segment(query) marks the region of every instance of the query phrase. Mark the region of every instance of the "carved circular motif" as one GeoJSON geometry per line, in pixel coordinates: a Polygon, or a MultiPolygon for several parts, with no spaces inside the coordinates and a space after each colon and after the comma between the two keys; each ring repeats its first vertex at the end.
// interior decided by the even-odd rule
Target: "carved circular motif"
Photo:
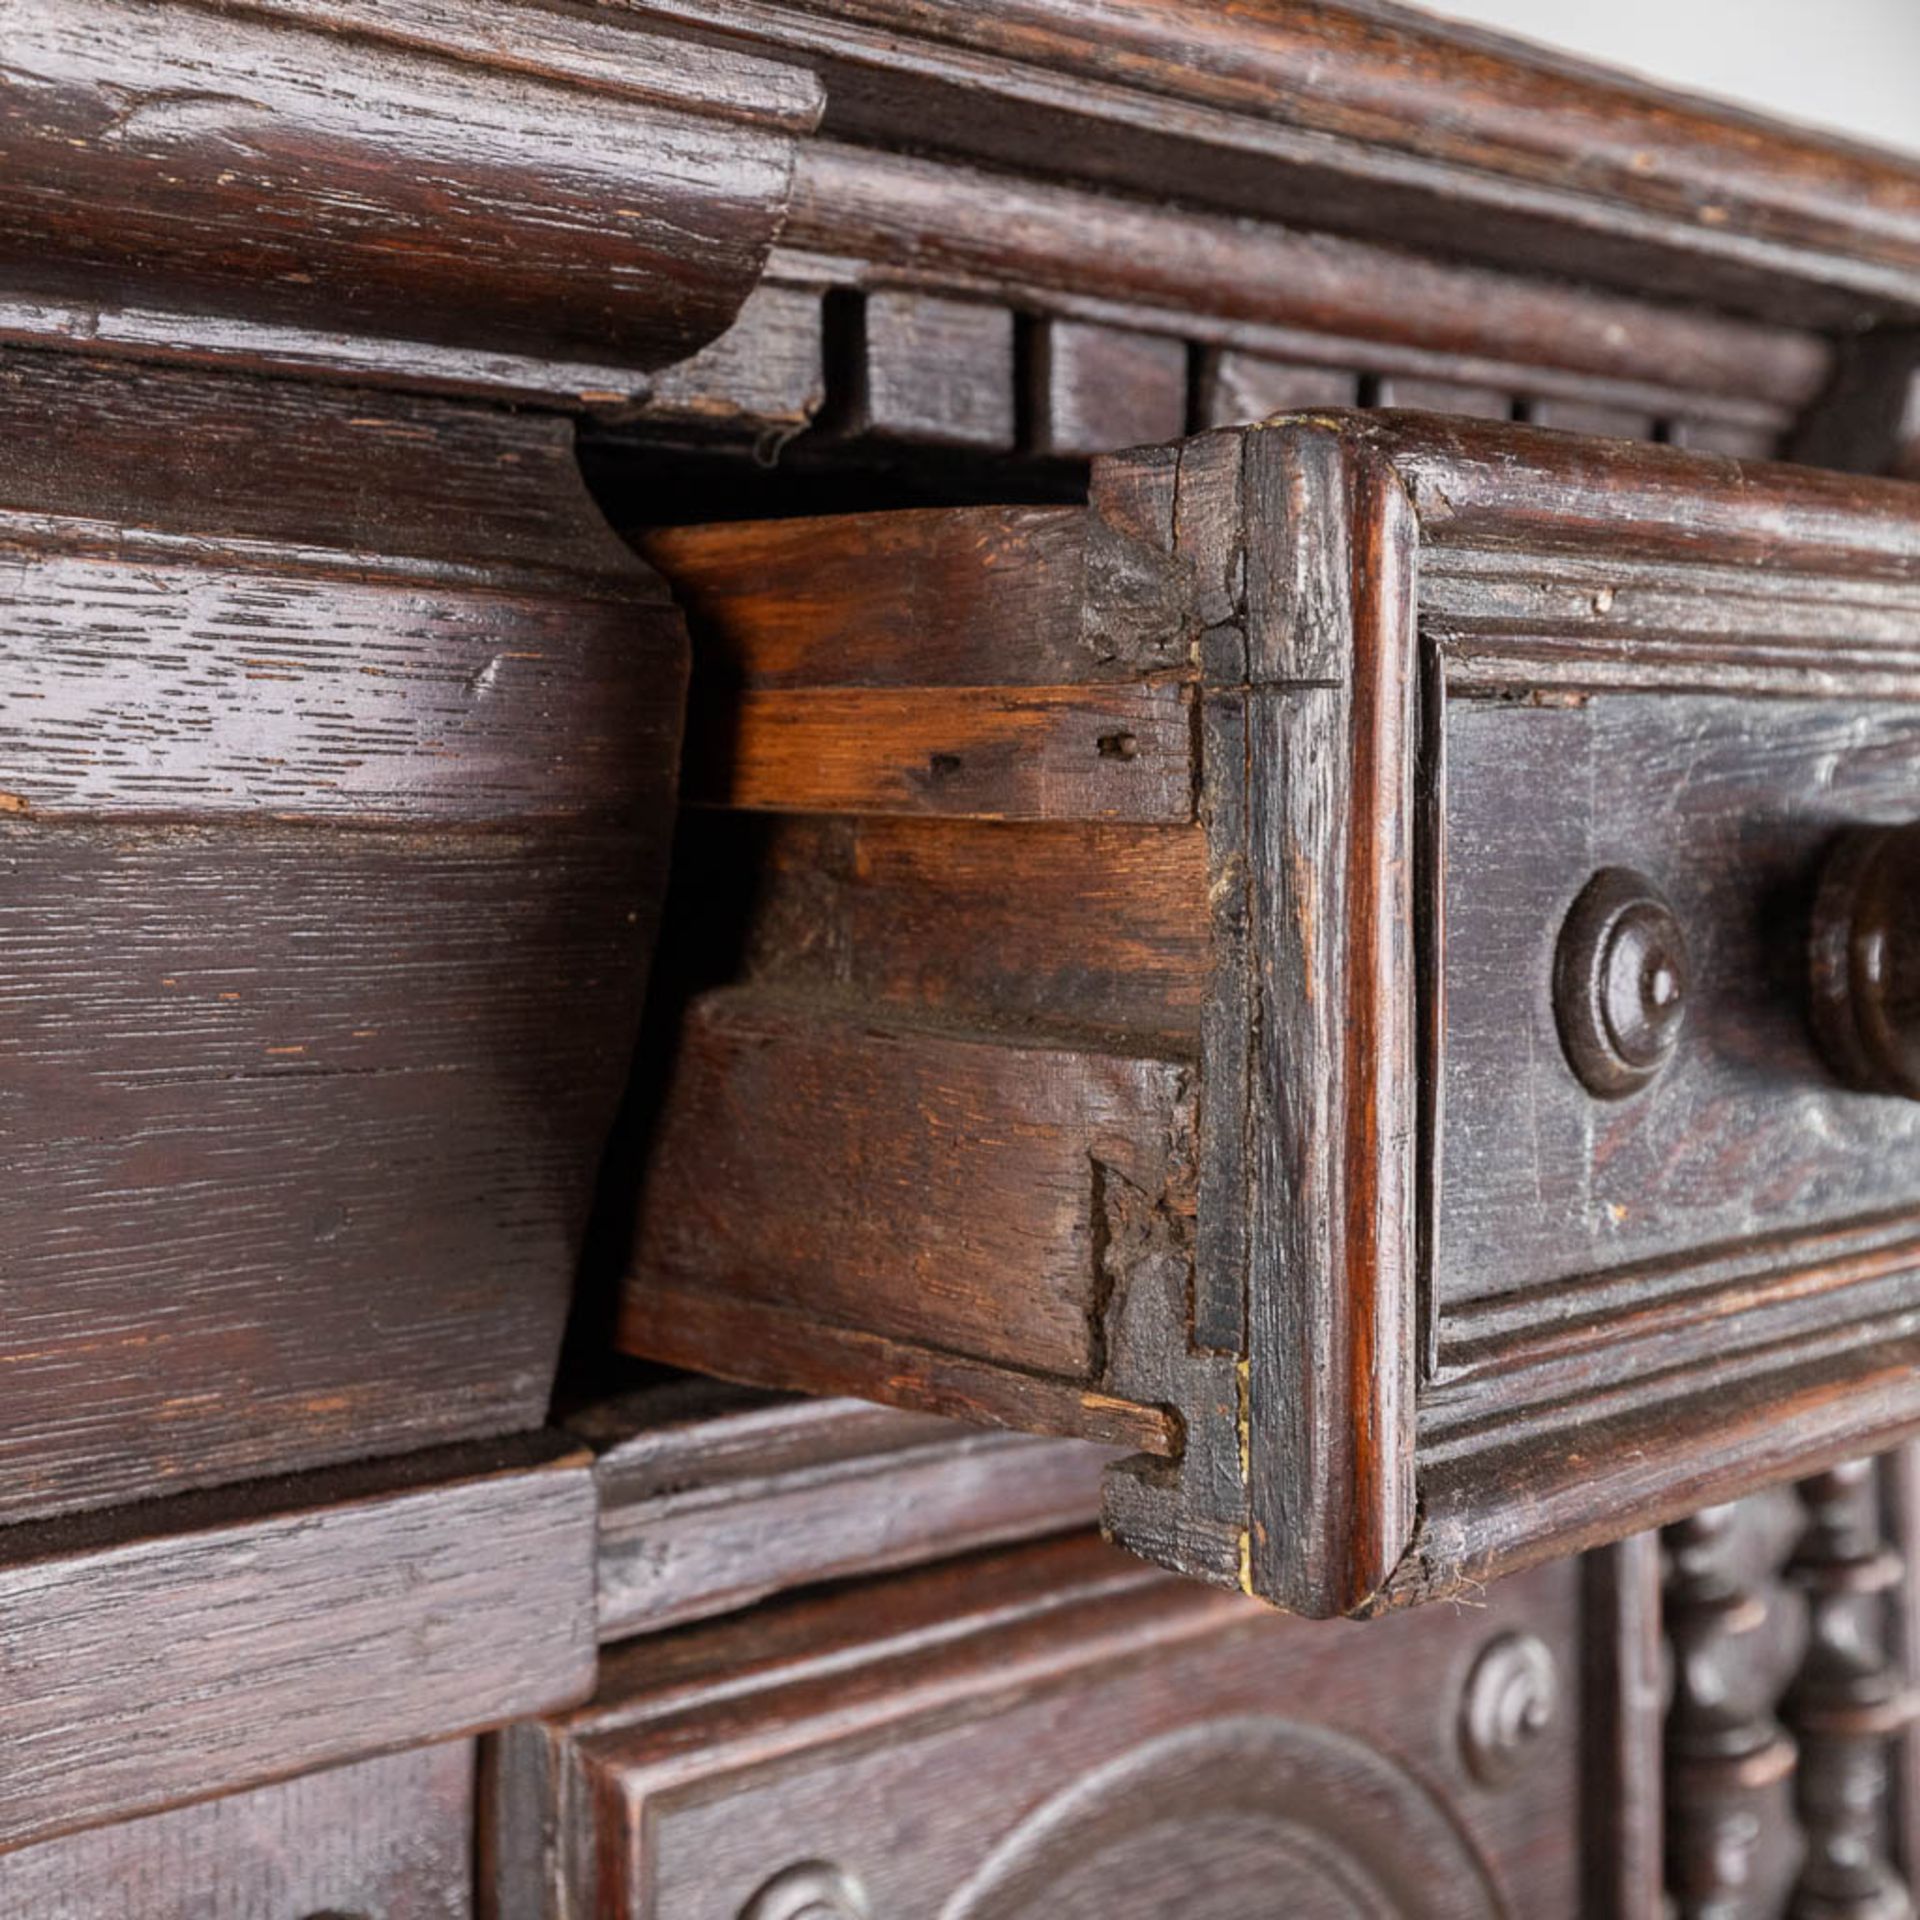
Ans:
{"type": "Polygon", "coordinates": [[[1550,1649],[1532,1633],[1510,1632],[1496,1637],[1481,1651],[1469,1675],[1463,1699],[1460,1724],[1461,1745],[1470,1770],[1484,1785],[1504,1785],[1524,1770],[1535,1746],[1551,1727],[1558,1713],[1560,1686],[1557,1664],[1550,1649]]]}
{"type": "Polygon", "coordinates": [[[1064,1790],[1010,1833],[942,1910],[942,1920],[1111,1920],[1116,1914],[1178,1914],[1181,1920],[1237,1920],[1277,1914],[1300,1920],[1491,1920],[1501,1910],[1480,1863],[1452,1820],[1423,1783],[1353,1736],[1278,1719],[1247,1717],[1205,1722],[1123,1754],[1064,1790]]]}
{"type": "Polygon", "coordinates": [[[739,1911],[739,1920],[871,1920],[871,1911],[865,1889],[855,1876],[827,1861],[800,1861],[782,1870],[761,1886],[739,1911]]]}
{"type": "Polygon", "coordinates": [[[1690,967],[1684,935],[1674,911],[1651,880],[1626,868],[1607,868],[1594,877],[1575,901],[1560,935],[1554,969],[1555,1016],[1569,1064],[1588,1090],[1601,1098],[1618,1099],[1641,1089],[1656,1077],[1676,1049],[1685,1017],[1690,967]]]}

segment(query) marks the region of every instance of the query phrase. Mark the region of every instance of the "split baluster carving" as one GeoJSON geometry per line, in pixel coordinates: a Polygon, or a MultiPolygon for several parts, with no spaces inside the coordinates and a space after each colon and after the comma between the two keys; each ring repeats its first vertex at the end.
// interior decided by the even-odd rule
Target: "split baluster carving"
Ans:
{"type": "Polygon", "coordinates": [[[1795,1798],[1808,1845],[1790,1909],[1792,1920],[1912,1920],[1913,1901],[1889,1853],[1893,1744],[1914,1718],[1915,1696],[1890,1647],[1890,1603],[1903,1577],[1902,1559],[1884,1537],[1876,1463],[1861,1459],[1809,1478],[1798,1489],[1808,1522],[1786,1574],[1808,1597],[1808,1639],[1806,1656],[1783,1704],[1802,1754],[1795,1798]]]}
{"type": "Polygon", "coordinates": [[[1669,1823],[1668,1878],[1676,1920],[1747,1920],[1758,1912],[1767,1888],[1769,1818],[1795,1765],[1796,1746],[1774,1715],[1774,1623],[1766,1585],[1742,1562],[1742,1508],[1725,1504],[1704,1510],[1664,1530],[1668,1562],[1664,1612],[1673,1659],[1673,1695],[1667,1733],[1669,1823]]]}

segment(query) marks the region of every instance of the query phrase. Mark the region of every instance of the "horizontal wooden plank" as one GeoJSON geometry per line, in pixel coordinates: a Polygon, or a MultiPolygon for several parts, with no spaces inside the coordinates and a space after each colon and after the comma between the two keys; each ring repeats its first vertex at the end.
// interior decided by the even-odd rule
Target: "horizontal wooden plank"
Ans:
{"type": "Polygon", "coordinates": [[[200,8],[101,0],[83,21],[45,0],[9,0],[5,35],[12,86],[26,103],[0,126],[0,157],[13,190],[0,214],[0,249],[10,280],[110,299],[128,296],[340,332],[394,334],[474,348],[611,359],[640,370],[682,358],[721,331],[755,281],[787,203],[794,144],[820,110],[818,83],[736,50],[706,48],[697,60],[614,17],[540,9],[506,46],[484,7],[280,1],[211,18],[200,8]]]}
{"type": "MultiPolygon", "coordinates": [[[[1591,234],[1583,224],[1573,244],[1586,250],[1567,280],[1542,274],[1541,229],[1504,208],[1502,218],[1471,215],[1476,237],[1530,235],[1522,274],[1435,256],[1431,224],[1405,249],[1325,231],[1327,208],[1318,203],[1290,217],[1266,197],[1235,219],[1189,204],[1168,204],[1162,178],[1146,194],[1117,195],[1061,178],[1061,135],[1045,134],[1024,177],[913,152],[824,140],[800,148],[784,245],[858,259],[925,284],[969,285],[1044,311],[1051,296],[1267,325],[1459,358],[1549,367],[1594,379],[1655,382],[1672,390],[1801,406],[1817,395],[1833,355],[1825,339],[1779,324],[1778,297],[1761,324],[1674,302],[1670,285],[1654,285],[1652,299],[1608,293],[1593,286],[1591,234]]],[[[981,69],[971,69],[959,124],[976,118],[981,69]]],[[[1190,33],[1195,17],[1189,8],[1159,7],[1177,33],[1190,33]]],[[[1014,122],[1029,133],[1046,120],[1023,100],[1014,122]]],[[[1139,102],[1162,131],[1165,99],[1147,94],[1139,102]]],[[[1920,248],[1916,249],[1908,297],[1920,308],[1920,248]]],[[[1214,152],[1212,179],[1228,177],[1214,152]]],[[[1165,153],[1157,136],[1139,150],[1165,153]]]]}
{"type": "Polygon", "coordinates": [[[6,1619],[8,1683],[0,1698],[0,1848],[244,1787],[342,1759],[469,1732],[584,1697],[594,1681],[594,1501],[589,1456],[574,1447],[539,1438],[204,1494],[99,1515],[23,1526],[0,1533],[0,1610],[6,1619]]]}
{"type": "Polygon", "coordinates": [[[1064,819],[1177,822],[1194,816],[1194,777],[1189,696],[1179,685],[1126,687],[830,688],[747,690],[720,708],[697,702],[689,719],[685,794],[695,803],[796,812],[907,814],[1013,820],[1064,819]]]}
{"type": "MultiPolygon", "coordinates": [[[[196,366],[161,369],[91,355],[0,350],[0,430],[13,456],[0,468],[0,505],[9,537],[37,543],[60,533],[70,545],[270,572],[272,554],[290,555],[311,571],[350,556],[355,575],[437,575],[474,584],[509,574],[568,575],[614,581],[629,603],[666,598],[594,511],[575,462],[573,428],[565,419],[312,380],[242,379],[196,366]]],[[[109,338],[139,318],[123,311],[100,317],[109,338]]],[[[155,352],[161,344],[136,330],[122,345],[155,352]]],[[[19,307],[11,290],[0,311],[19,307]]]]}
{"type": "Polygon", "coordinates": [[[795,1399],[701,1385],[657,1388],[591,1408],[568,1425],[596,1449],[595,1477],[599,1498],[599,1620],[603,1641],[739,1608],[777,1591],[919,1563],[989,1545],[1090,1524],[1097,1512],[1104,1451],[1078,1442],[1028,1439],[844,1399],[795,1399]]]}
{"type": "MultiPolygon", "coordinates": [[[[733,991],[698,1000],[685,1020],[646,1171],[629,1304],[651,1327],[668,1318],[646,1306],[651,1288],[668,1287],[783,1307],[842,1327],[1091,1386],[1099,1365],[1096,1163],[1113,1166],[1150,1194],[1181,1188],[1191,1108],[1186,1071],[1174,1062],[1030,1040],[901,1026],[797,998],[733,991]]],[[[687,1351],[653,1356],[700,1365],[687,1351]]],[[[728,1355],[716,1352],[713,1372],[729,1373],[728,1355]]]]}
{"type": "Polygon", "coordinates": [[[0,1854],[0,1908],[24,1920],[278,1920],[317,1916],[377,1915],[377,1920],[469,1920],[475,1909],[472,1862],[476,1756],[472,1741],[456,1741],[328,1769],[188,1807],[126,1820],[0,1854]]]}
{"type": "Polygon", "coordinates": [[[1720,456],[1494,423],[1385,412],[1347,417],[1340,431],[1370,443],[1391,461],[1421,514],[1423,540],[1439,550],[1480,545],[1532,553],[1605,552],[1634,562],[1711,560],[1720,566],[1760,568],[1770,575],[1913,581],[1920,578],[1914,531],[1920,523],[1920,495],[1905,482],[1783,464],[1737,463],[1720,456]]]}

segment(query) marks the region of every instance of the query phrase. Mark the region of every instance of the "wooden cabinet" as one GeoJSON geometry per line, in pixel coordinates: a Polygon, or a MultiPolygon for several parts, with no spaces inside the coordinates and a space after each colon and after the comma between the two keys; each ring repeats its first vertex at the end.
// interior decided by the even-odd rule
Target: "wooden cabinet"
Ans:
{"type": "Polygon", "coordinates": [[[1920,171],[1901,158],[1745,118],[1403,10],[1032,0],[98,0],[0,0],[0,1888],[4,1920],[440,1920],[1412,1914],[1618,1920],[1904,1920],[1920,1854],[1913,1461],[1916,1337],[1916,513],[1892,475],[1920,473],[1920,171]]]}
{"type": "Polygon", "coordinates": [[[648,1166],[621,1336],[630,1351],[773,1384],[845,1391],[1132,1447],[1107,1480],[1107,1526],[1149,1556],[1313,1615],[1428,1599],[1894,1438],[1919,1413],[1911,1194],[1920,1166],[1920,1108],[1824,1034],[1850,1018],[1900,1067],[1915,968],[1910,837],[1883,832],[1856,856],[1847,834],[1907,821],[1920,799],[1910,625],[1920,605],[1920,493],[1813,473],[1427,415],[1302,414],[1100,463],[1087,509],[984,509],[663,532],[647,546],[697,621],[706,687],[690,764],[691,846],[733,884],[710,908],[716,983],[690,1007],[648,1166]]]}

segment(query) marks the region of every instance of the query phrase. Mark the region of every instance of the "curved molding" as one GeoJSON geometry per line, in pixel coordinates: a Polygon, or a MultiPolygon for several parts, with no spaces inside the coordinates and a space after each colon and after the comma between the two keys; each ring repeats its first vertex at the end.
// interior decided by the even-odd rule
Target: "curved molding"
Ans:
{"type": "Polygon", "coordinates": [[[363,379],[389,354],[415,380],[423,348],[458,357],[453,384],[490,385],[485,355],[559,361],[624,395],[644,389],[646,371],[685,360],[729,325],[760,276],[789,201],[795,144],[819,118],[821,91],[812,75],[758,57],[668,41],[611,16],[531,4],[499,9],[463,0],[245,0],[107,0],[80,13],[53,0],[0,0],[0,333],[70,341],[101,308],[108,337],[127,330],[117,315],[165,315],[160,333],[267,362],[331,360],[363,379]]]}
{"type": "Polygon", "coordinates": [[[1504,37],[1370,0],[1331,5],[1208,8],[1187,0],[1143,0],[1120,8],[1073,0],[1010,0],[990,8],[943,0],[644,0],[653,17],[693,20],[812,64],[829,84],[829,135],[1058,174],[1147,195],[1311,225],[1653,293],[1702,299],[1808,325],[1850,324],[1867,312],[1920,312],[1920,162],[1645,83],[1504,37]]]}

